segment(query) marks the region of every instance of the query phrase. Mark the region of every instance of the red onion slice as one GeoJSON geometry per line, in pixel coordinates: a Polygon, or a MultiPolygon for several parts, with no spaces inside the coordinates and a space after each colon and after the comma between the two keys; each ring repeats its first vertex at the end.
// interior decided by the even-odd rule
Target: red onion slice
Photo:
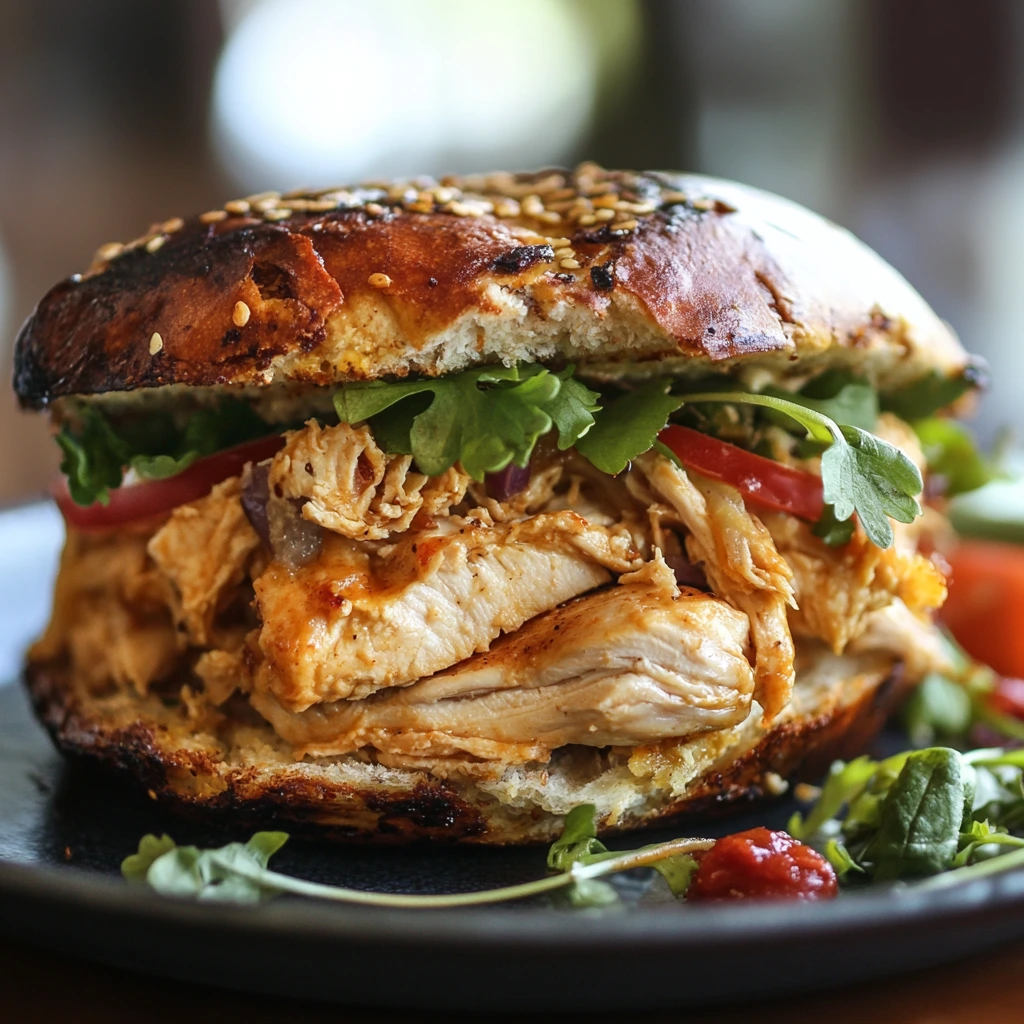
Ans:
{"type": "Polygon", "coordinates": [[[506,468],[498,472],[485,474],[485,485],[488,496],[499,501],[504,501],[528,487],[531,475],[529,466],[525,467],[520,467],[511,462],[506,468]]]}

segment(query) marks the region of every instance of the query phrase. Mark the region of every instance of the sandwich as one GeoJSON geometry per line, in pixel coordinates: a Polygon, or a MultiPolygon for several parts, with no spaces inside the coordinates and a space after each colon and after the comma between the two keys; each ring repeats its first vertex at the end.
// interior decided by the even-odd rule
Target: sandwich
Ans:
{"type": "Polygon", "coordinates": [[[48,410],[63,458],[56,495],[68,527],[49,626],[28,653],[25,678],[38,714],[63,752],[112,767],[165,805],[236,824],[275,820],[315,834],[387,841],[425,838],[496,844],[550,841],[573,805],[593,803],[603,831],[624,830],[770,796],[865,747],[902,694],[948,658],[933,617],[947,590],[935,539],[945,529],[940,511],[921,499],[941,489],[934,444],[924,451],[919,429],[962,407],[982,376],[950,330],[901,276],[853,236],[794,203],[738,184],[698,176],[606,170],[588,163],[573,170],[428,179],[245,197],[190,219],[169,219],[130,243],[103,246],[88,271],[58,284],[43,298],[16,340],[15,387],[23,407],[48,410]]]}

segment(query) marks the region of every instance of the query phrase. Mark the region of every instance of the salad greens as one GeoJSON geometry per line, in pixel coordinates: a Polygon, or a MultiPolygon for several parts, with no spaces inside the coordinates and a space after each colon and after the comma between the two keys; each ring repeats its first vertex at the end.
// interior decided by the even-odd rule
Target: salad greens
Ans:
{"type": "Polygon", "coordinates": [[[136,852],[122,861],[122,875],[131,883],[144,884],[163,895],[213,902],[258,903],[285,894],[382,907],[403,908],[446,908],[504,902],[562,890],[572,906],[605,906],[619,900],[618,892],[600,877],[649,865],[664,875],[674,893],[683,890],[696,863],[691,854],[712,848],[714,840],[684,838],[623,853],[610,852],[596,837],[594,805],[579,805],[567,814],[562,836],[548,853],[549,876],[534,881],[485,891],[436,895],[378,893],[305,881],[268,869],[268,860],[289,838],[284,832],[258,832],[246,843],[230,843],[218,849],[201,850],[193,846],[179,846],[168,836],[144,835],[136,852]]]}
{"type": "MultiPolygon", "coordinates": [[[[971,867],[1024,846],[1024,837],[1014,834],[1024,823],[1024,751],[995,748],[961,752],[947,746],[902,752],[877,762],[865,756],[848,763],[835,762],[807,817],[795,813],[787,828],[792,836],[815,846],[829,859],[841,879],[847,882],[919,879],[948,873],[949,877],[973,877],[971,867]]],[[[1007,858],[991,870],[1010,870],[1020,865],[1020,857],[1007,858]]]]}
{"type": "MultiPolygon", "coordinates": [[[[920,511],[921,474],[904,453],[871,433],[880,407],[879,394],[866,382],[843,369],[823,372],[794,393],[771,387],[757,394],[732,389],[729,382],[687,394],[671,390],[678,382],[663,378],[615,398],[600,395],[575,378],[572,364],[558,373],[533,362],[512,366],[487,366],[436,378],[342,384],[334,395],[334,407],[341,422],[370,421],[378,442],[390,453],[412,454],[421,472],[436,476],[457,462],[477,481],[512,464],[526,466],[539,439],[553,430],[559,449],[574,447],[600,470],[613,475],[623,471],[632,459],[659,444],[658,435],[673,414],[686,407],[702,417],[704,407],[753,408],[766,422],[806,432],[800,455],[820,455],[826,512],[815,531],[831,545],[843,544],[851,537],[855,513],[873,543],[885,548],[893,542],[890,518],[909,523],[920,511]]],[[[72,498],[81,505],[108,501],[110,489],[119,486],[126,466],[147,480],[173,476],[204,456],[267,434],[273,429],[244,402],[228,398],[215,407],[196,411],[184,423],[163,412],[112,420],[94,404],[80,403],[57,437],[72,498]]],[[[973,385],[966,377],[950,381],[936,375],[882,400],[881,407],[917,414],[916,427],[936,467],[955,492],[972,488],[990,478],[991,472],[962,428],[930,414],[973,385]]]]}
{"type": "Polygon", "coordinates": [[[80,403],[71,419],[65,423],[55,438],[64,455],[60,468],[67,478],[70,495],[77,504],[109,503],[109,490],[121,485],[124,468],[129,467],[144,479],[163,479],[181,472],[198,459],[270,433],[273,429],[245,402],[225,398],[217,406],[195,410],[182,427],[169,413],[148,412],[124,421],[115,428],[106,414],[95,405],[80,403]]]}

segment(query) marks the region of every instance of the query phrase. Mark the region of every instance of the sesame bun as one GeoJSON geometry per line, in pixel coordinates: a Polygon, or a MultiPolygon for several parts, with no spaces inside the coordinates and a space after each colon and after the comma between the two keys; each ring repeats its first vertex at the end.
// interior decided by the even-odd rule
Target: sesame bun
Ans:
{"type": "Polygon", "coordinates": [[[562,748],[545,765],[481,766],[476,775],[389,767],[353,755],[295,761],[289,748],[266,723],[244,715],[212,732],[191,725],[157,696],[124,689],[95,695],[61,663],[30,662],[25,678],[38,714],[63,752],[111,769],[164,805],[240,827],[277,823],[301,834],[400,842],[419,839],[486,844],[549,842],[560,834],[565,814],[578,803],[594,803],[601,832],[634,829],[670,818],[693,817],[783,792],[788,778],[818,779],[834,758],[860,754],[906,691],[908,677],[892,656],[871,651],[839,656],[813,645],[801,654],[792,703],[770,727],[763,726],[757,706],[740,726],[693,738],[668,741],[640,756],[626,749],[562,748]]]}
{"type": "Polygon", "coordinates": [[[53,287],[26,323],[17,342],[15,386],[22,404],[37,408],[64,396],[188,386],[315,386],[415,373],[437,375],[484,363],[530,360],[574,363],[596,379],[749,367],[779,378],[850,363],[871,380],[893,388],[933,370],[954,375],[967,359],[953,333],[899,274],[853,236],[794,203],[746,186],[698,176],[604,170],[587,163],[572,171],[488,175],[248,197],[190,219],[169,219],[132,243],[104,245],[90,269],[53,287]]]}

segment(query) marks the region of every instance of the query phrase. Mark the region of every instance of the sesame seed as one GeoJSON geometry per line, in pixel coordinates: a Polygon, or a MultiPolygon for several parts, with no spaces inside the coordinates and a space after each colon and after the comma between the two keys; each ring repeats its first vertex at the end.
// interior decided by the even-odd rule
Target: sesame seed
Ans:
{"type": "Polygon", "coordinates": [[[160,249],[163,246],[167,239],[165,235],[157,235],[148,241],[145,246],[147,252],[154,253],[160,249]]]}
{"type": "Polygon", "coordinates": [[[570,247],[567,246],[554,249],[554,257],[557,259],[571,258],[575,256],[574,250],[570,247]]]}
{"type": "Polygon", "coordinates": [[[677,191],[671,191],[663,194],[662,199],[662,204],[669,205],[683,203],[687,202],[687,197],[685,193],[677,191]]]}
{"type": "Polygon", "coordinates": [[[564,258],[559,261],[559,266],[565,269],[580,269],[581,265],[575,258],[564,258]]]}
{"type": "Polygon", "coordinates": [[[593,215],[596,221],[603,222],[613,220],[615,216],[615,210],[606,208],[597,210],[593,215]]]}
{"type": "Polygon", "coordinates": [[[275,191],[265,191],[247,196],[243,201],[248,203],[253,206],[271,200],[276,201],[280,198],[280,194],[275,191]]]}
{"type": "Polygon", "coordinates": [[[218,222],[227,218],[228,214],[226,210],[220,209],[205,212],[199,216],[200,222],[206,224],[218,222]]]}
{"type": "Polygon", "coordinates": [[[714,201],[708,198],[700,198],[702,199],[697,199],[692,202],[694,209],[705,212],[713,209],[715,205],[714,201]]]}
{"type": "Polygon", "coordinates": [[[250,205],[248,201],[242,199],[238,200],[232,200],[224,204],[224,208],[229,214],[238,215],[244,215],[250,212],[250,205]]]}
{"type": "Polygon", "coordinates": [[[589,227],[597,223],[597,218],[595,214],[590,213],[581,215],[578,219],[579,226],[589,227]]]}
{"type": "Polygon", "coordinates": [[[423,213],[424,214],[433,212],[434,206],[433,199],[426,201],[419,200],[412,202],[407,202],[403,204],[405,209],[411,212],[423,213]]]}
{"type": "Polygon", "coordinates": [[[546,224],[560,224],[562,219],[560,213],[545,210],[545,211],[537,215],[535,218],[546,224]]]}
{"type": "Polygon", "coordinates": [[[292,215],[292,210],[289,208],[283,208],[279,207],[271,210],[264,211],[262,215],[265,221],[278,221],[286,219],[292,215]]]}
{"type": "Polygon", "coordinates": [[[616,223],[611,226],[612,230],[618,232],[628,232],[637,228],[638,222],[634,219],[616,223]]]}
{"type": "Polygon", "coordinates": [[[607,208],[614,208],[620,200],[616,193],[607,192],[592,199],[592,205],[596,208],[602,209],[607,208]]]}
{"type": "Polygon", "coordinates": [[[524,197],[521,202],[521,208],[523,213],[531,217],[536,217],[545,211],[539,196],[535,194],[531,194],[524,197]]]}
{"type": "Polygon", "coordinates": [[[124,251],[124,245],[119,242],[111,242],[100,246],[95,255],[95,260],[102,262],[106,262],[114,259],[124,251]]]}
{"type": "Polygon", "coordinates": [[[567,237],[549,237],[545,239],[546,243],[550,245],[555,249],[566,247],[571,245],[571,239],[567,237]]]}
{"type": "Polygon", "coordinates": [[[502,200],[495,204],[494,211],[497,216],[503,218],[511,218],[518,217],[521,211],[520,204],[512,200],[502,200]]]}
{"type": "Polygon", "coordinates": [[[232,315],[232,322],[236,327],[241,328],[247,324],[250,318],[250,307],[243,301],[237,301],[234,307],[232,315]]]}
{"type": "Polygon", "coordinates": [[[161,226],[161,230],[166,233],[174,233],[181,229],[184,225],[184,220],[180,217],[174,217],[164,222],[161,226]]]}
{"type": "Polygon", "coordinates": [[[365,205],[365,209],[367,213],[373,216],[379,216],[385,213],[384,207],[377,203],[370,202],[365,205]]]}
{"type": "Polygon", "coordinates": [[[163,341],[161,335],[155,331],[150,338],[149,347],[149,352],[152,357],[156,355],[163,349],[163,341]]]}
{"type": "Polygon", "coordinates": [[[443,186],[439,186],[433,192],[433,197],[436,202],[442,205],[456,198],[459,194],[459,190],[443,186]]]}
{"type": "Polygon", "coordinates": [[[575,198],[576,194],[575,189],[571,188],[560,188],[551,192],[546,196],[546,200],[549,205],[554,202],[558,202],[575,198]]]}
{"type": "Polygon", "coordinates": [[[391,286],[393,280],[386,274],[378,272],[370,275],[368,279],[368,284],[372,287],[379,289],[385,289],[391,286]]]}

